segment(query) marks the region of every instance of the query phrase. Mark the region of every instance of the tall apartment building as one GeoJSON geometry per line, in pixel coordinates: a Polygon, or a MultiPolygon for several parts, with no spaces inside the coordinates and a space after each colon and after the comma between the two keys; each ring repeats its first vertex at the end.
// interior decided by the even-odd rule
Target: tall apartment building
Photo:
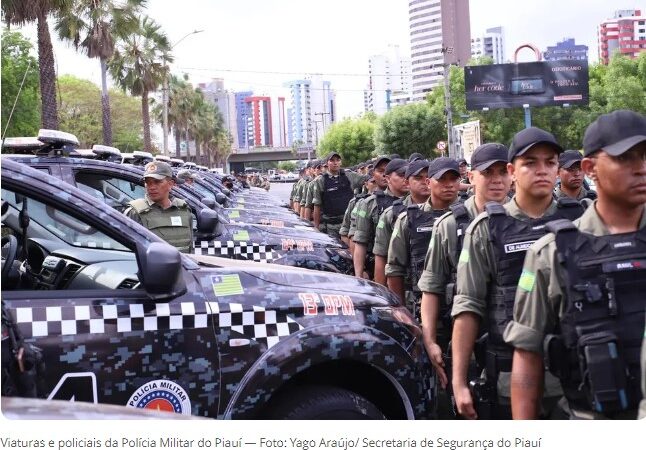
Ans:
{"type": "Polygon", "coordinates": [[[224,80],[220,78],[215,78],[207,83],[200,83],[199,86],[203,93],[204,97],[215,105],[222,116],[224,122],[224,126],[233,140],[232,145],[233,148],[239,148],[239,137],[238,128],[239,122],[237,118],[236,96],[235,93],[225,90],[224,85],[224,80]]]}
{"type": "Polygon", "coordinates": [[[400,104],[405,104],[410,98],[410,93],[412,85],[411,70],[411,58],[403,57],[400,52],[398,45],[391,45],[387,53],[378,55],[374,55],[369,58],[369,79],[367,88],[364,92],[364,109],[379,114],[383,114],[389,110],[394,106],[400,104]]]}
{"type": "Polygon", "coordinates": [[[617,10],[614,14],[613,18],[606,19],[598,26],[598,37],[599,59],[602,64],[607,64],[614,53],[618,52],[630,58],[634,58],[638,56],[640,52],[646,51],[646,17],[641,15],[641,10],[617,10]]]}
{"type": "Polygon", "coordinates": [[[471,55],[469,4],[468,0],[409,0],[409,23],[411,48],[412,82],[412,101],[421,101],[436,86],[442,83],[445,65],[454,64],[462,66],[466,65],[471,55]]]}
{"type": "Polygon", "coordinates": [[[288,111],[290,112],[288,121],[292,124],[286,127],[291,130],[291,134],[288,138],[288,142],[294,143],[298,142],[307,145],[316,145],[332,123],[336,121],[336,100],[335,93],[331,88],[331,83],[315,75],[305,79],[289,81],[286,85],[290,93],[290,101],[288,111]]]}
{"type": "Polygon", "coordinates": [[[487,29],[483,35],[471,39],[471,57],[477,57],[488,56],[492,58],[495,64],[503,64],[507,60],[505,59],[504,34],[503,28],[501,26],[487,29]]]}
{"type": "Polygon", "coordinates": [[[249,148],[249,133],[251,117],[250,110],[248,109],[248,105],[245,101],[246,98],[253,95],[253,91],[244,91],[234,93],[236,112],[237,135],[236,133],[238,144],[237,148],[249,148]]]}
{"type": "Polygon", "coordinates": [[[548,46],[546,51],[542,54],[545,61],[567,60],[576,60],[587,61],[588,57],[588,46],[581,44],[576,44],[574,38],[567,38],[553,46],[548,46]]]}

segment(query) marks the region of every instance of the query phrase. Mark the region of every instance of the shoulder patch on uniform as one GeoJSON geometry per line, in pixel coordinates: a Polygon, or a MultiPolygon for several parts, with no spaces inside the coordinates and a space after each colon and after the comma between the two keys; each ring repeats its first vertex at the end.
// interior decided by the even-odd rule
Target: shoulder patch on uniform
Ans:
{"type": "Polygon", "coordinates": [[[385,226],[385,221],[382,219],[380,219],[377,225],[377,228],[380,229],[384,228],[385,226]]]}
{"type": "Polygon", "coordinates": [[[535,282],[535,274],[527,270],[523,270],[518,283],[518,287],[528,292],[532,292],[535,282]]]}
{"type": "Polygon", "coordinates": [[[357,216],[364,218],[367,216],[367,213],[365,209],[359,209],[357,212],[357,216]]]}
{"type": "Polygon", "coordinates": [[[458,263],[468,263],[469,261],[469,252],[467,249],[463,248],[460,254],[458,263]]]}

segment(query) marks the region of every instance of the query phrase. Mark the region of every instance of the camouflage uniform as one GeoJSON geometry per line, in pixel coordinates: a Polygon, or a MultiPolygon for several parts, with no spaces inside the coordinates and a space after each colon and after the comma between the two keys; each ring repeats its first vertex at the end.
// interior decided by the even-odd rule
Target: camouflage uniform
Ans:
{"type": "MultiPolygon", "coordinates": [[[[532,245],[527,251],[523,268],[523,275],[516,293],[513,321],[508,324],[504,334],[505,341],[513,347],[543,355],[544,351],[544,340],[546,335],[559,332],[559,324],[569,305],[564,271],[557,259],[557,249],[555,235],[551,233],[546,235],[532,245]]],[[[595,236],[606,236],[611,234],[593,206],[588,208],[580,218],[574,221],[575,226],[582,232],[595,236]]],[[[570,411],[576,416],[587,418],[604,418],[595,411],[570,411]]],[[[640,231],[646,229],[646,212],[643,213],[639,226],[640,231]]],[[[636,411],[627,412],[626,418],[634,418],[636,411]]],[[[642,347],[642,363],[646,351],[642,347]]],[[[642,386],[646,380],[642,372],[642,386]]]]}
{"type": "MultiPolygon", "coordinates": [[[[368,252],[372,254],[374,243],[376,227],[379,221],[380,214],[384,211],[379,211],[377,200],[377,194],[374,193],[356,205],[356,230],[353,236],[354,242],[366,245],[368,252]]],[[[387,189],[382,193],[395,199],[390,190],[387,189]]]]}
{"type": "Polygon", "coordinates": [[[185,201],[177,198],[171,198],[171,206],[165,209],[153,202],[147,196],[143,199],[137,199],[130,202],[128,208],[123,212],[126,216],[142,225],[161,238],[185,253],[192,253],[193,247],[193,233],[191,209],[185,201]]]}

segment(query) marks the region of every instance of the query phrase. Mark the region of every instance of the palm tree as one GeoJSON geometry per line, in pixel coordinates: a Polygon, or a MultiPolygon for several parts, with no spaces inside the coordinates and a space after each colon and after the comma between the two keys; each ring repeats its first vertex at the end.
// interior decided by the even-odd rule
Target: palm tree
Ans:
{"type": "Polygon", "coordinates": [[[67,7],[70,0],[2,0],[2,10],[3,20],[9,25],[13,24],[20,26],[30,22],[37,22],[38,50],[40,83],[41,103],[42,110],[41,121],[43,128],[58,129],[58,116],[56,96],[56,73],[54,63],[54,56],[47,18],[50,13],[54,13],[67,7]]]}
{"type": "Polygon", "coordinates": [[[170,52],[170,43],[165,33],[161,30],[161,26],[154,22],[150,17],[145,16],[139,20],[139,27],[137,31],[117,42],[113,56],[109,63],[110,74],[120,87],[134,96],[141,96],[142,106],[142,115],[144,131],[144,146],[146,151],[151,151],[149,99],[149,93],[157,90],[162,83],[166,73],[167,64],[173,61],[170,52]]]}
{"type": "Polygon", "coordinates": [[[58,20],[55,27],[60,38],[70,40],[78,51],[81,47],[89,58],[96,58],[100,60],[102,84],[103,140],[106,145],[112,145],[112,135],[109,97],[107,83],[107,63],[114,53],[115,41],[118,37],[127,35],[138,27],[138,18],[147,0],[68,0],[65,7],[58,14],[58,20]]]}

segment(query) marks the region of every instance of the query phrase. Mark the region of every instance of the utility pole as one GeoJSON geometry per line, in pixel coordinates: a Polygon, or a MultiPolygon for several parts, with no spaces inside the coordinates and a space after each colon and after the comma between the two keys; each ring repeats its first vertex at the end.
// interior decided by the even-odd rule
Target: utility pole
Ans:
{"type": "MultiPolygon", "coordinates": [[[[165,71],[163,82],[163,91],[162,95],[163,111],[163,154],[166,156],[171,156],[168,148],[168,137],[169,133],[168,116],[169,90],[169,81],[170,69],[166,63],[164,67],[165,71]]],[[[188,33],[182,37],[171,46],[170,51],[183,40],[189,36],[203,32],[205,30],[195,30],[188,33]]]]}
{"type": "Polygon", "coordinates": [[[315,112],[314,114],[322,117],[320,121],[313,121],[315,122],[316,136],[316,147],[318,150],[318,127],[316,124],[320,122],[321,124],[322,122],[322,134],[326,133],[325,132],[325,115],[329,115],[331,113],[327,112],[315,112]]]}
{"type": "Polygon", "coordinates": [[[451,102],[450,83],[450,71],[451,65],[447,60],[446,54],[453,54],[453,47],[443,47],[442,51],[444,54],[443,73],[444,85],[444,92],[445,110],[447,126],[447,138],[448,153],[449,157],[454,158],[456,157],[455,152],[453,134],[453,126],[451,102]]]}

